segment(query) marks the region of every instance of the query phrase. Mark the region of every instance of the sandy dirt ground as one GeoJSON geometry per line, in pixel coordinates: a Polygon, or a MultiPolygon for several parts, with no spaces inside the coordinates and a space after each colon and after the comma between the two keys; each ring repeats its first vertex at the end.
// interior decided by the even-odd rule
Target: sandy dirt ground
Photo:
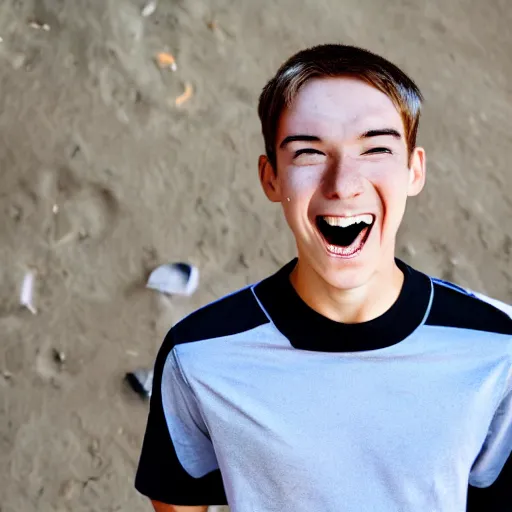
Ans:
{"type": "Polygon", "coordinates": [[[148,407],[122,381],[126,371],[151,364],[167,328],[193,309],[274,271],[295,253],[278,208],[266,201],[257,182],[256,161],[263,147],[255,108],[260,89],[284,59],[304,46],[324,42],[344,42],[379,51],[411,73],[427,96],[419,141],[428,149],[429,181],[423,196],[411,201],[399,242],[399,254],[416,267],[510,302],[512,298],[512,173],[509,166],[512,143],[511,33],[512,13],[508,0],[396,0],[162,0],[151,17],[141,17],[142,0],[2,0],[0,7],[0,395],[0,512],[65,511],[150,511],[149,503],[132,488],[148,407]],[[201,285],[193,298],[168,300],[143,287],[149,271],[159,263],[188,260],[201,268],[201,285]],[[19,307],[17,296],[26,270],[36,269],[35,315],[19,307]],[[158,70],[153,58],[159,51],[173,52],[178,70],[158,70]],[[194,96],[177,108],[175,100],[190,83],[194,96]]]}

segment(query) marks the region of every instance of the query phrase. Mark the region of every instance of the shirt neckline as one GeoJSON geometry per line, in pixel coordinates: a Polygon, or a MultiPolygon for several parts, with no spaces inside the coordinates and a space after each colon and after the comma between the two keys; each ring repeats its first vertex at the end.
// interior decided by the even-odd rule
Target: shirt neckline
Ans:
{"type": "Polygon", "coordinates": [[[298,295],[290,281],[289,277],[298,260],[294,259],[273,275],[254,286],[254,292],[277,329],[288,339],[294,348],[305,350],[327,352],[352,352],[374,350],[391,346],[402,341],[412,334],[423,322],[427,315],[433,292],[430,277],[415,270],[397,258],[396,263],[404,275],[404,282],[399,296],[393,305],[382,315],[372,320],[363,323],[349,324],[338,322],[325,317],[308,306],[298,295]]]}

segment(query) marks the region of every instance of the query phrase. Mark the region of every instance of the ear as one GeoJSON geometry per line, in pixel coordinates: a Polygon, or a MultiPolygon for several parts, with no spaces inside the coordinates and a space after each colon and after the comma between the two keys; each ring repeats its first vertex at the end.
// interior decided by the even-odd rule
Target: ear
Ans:
{"type": "Polygon", "coordinates": [[[268,199],[273,202],[281,202],[281,193],[279,181],[275,170],[266,155],[261,155],[258,162],[259,170],[259,176],[262,187],[268,199]]]}
{"type": "Polygon", "coordinates": [[[409,173],[408,196],[416,196],[421,192],[425,184],[426,174],[426,157],[425,150],[420,147],[415,147],[410,158],[409,173]]]}

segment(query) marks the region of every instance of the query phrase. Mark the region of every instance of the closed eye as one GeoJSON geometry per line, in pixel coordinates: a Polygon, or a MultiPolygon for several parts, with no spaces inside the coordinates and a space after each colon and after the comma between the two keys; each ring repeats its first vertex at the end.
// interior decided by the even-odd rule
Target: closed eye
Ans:
{"type": "Polygon", "coordinates": [[[392,152],[389,148],[383,147],[374,147],[364,152],[363,155],[376,154],[384,153],[391,154],[392,154],[392,152]]]}
{"type": "Polygon", "coordinates": [[[297,150],[294,154],[294,158],[296,158],[301,155],[304,154],[317,154],[321,155],[325,154],[320,151],[313,148],[305,148],[303,149],[297,150]]]}
{"type": "Polygon", "coordinates": [[[301,167],[319,165],[324,163],[327,157],[323,152],[313,148],[304,148],[298,150],[294,152],[293,157],[293,165],[301,167]]]}

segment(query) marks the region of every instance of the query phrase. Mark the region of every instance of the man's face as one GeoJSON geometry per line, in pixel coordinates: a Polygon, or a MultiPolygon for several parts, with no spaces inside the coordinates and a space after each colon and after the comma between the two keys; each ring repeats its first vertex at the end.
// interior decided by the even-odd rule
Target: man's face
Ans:
{"type": "Polygon", "coordinates": [[[394,260],[396,234],[404,213],[407,196],[419,193],[424,183],[424,151],[417,147],[409,160],[402,119],[391,100],[383,93],[363,81],[352,78],[313,79],[300,90],[291,107],[282,112],[278,128],[276,144],[277,170],[273,170],[265,157],[260,157],[260,175],[264,189],[271,200],[281,202],[288,223],[295,237],[301,263],[311,268],[327,282],[339,289],[356,288],[366,283],[376,272],[389,270],[394,260]]]}

